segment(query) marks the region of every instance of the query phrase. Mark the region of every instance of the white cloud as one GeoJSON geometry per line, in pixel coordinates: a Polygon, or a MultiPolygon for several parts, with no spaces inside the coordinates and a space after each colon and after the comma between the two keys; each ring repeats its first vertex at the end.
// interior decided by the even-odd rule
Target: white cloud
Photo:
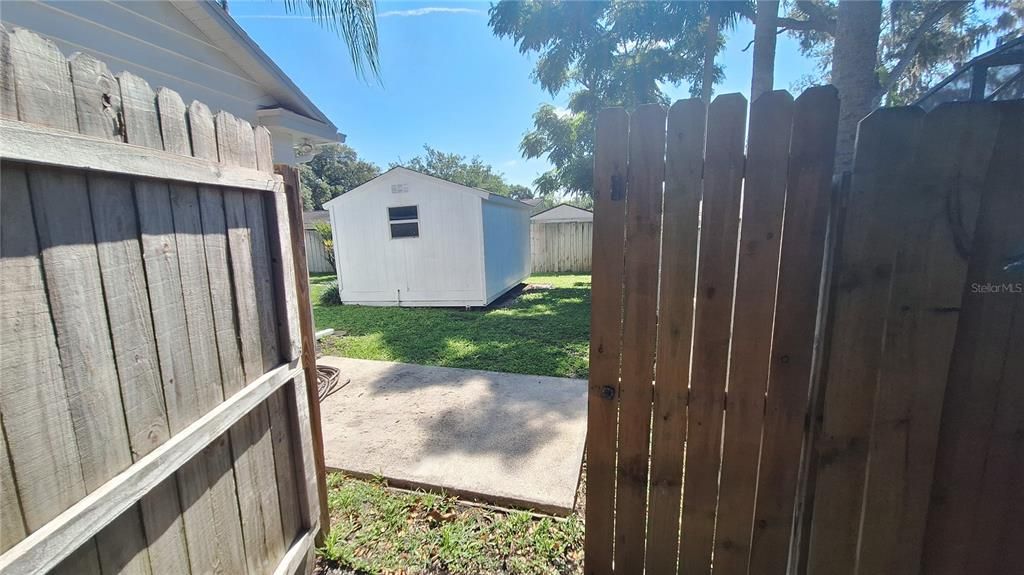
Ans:
{"type": "Polygon", "coordinates": [[[377,18],[398,17],[414,17],[432,14],[483,14],[483,11],[477,9],[467,8],[437,7],[426,7],[406,10],[396,10],[381,12],[377,14],[377,18]]]}
{"type": "Polygon", "coordinates": [[[572,111],[567,108],[555,107],[554,111],[556,115],[560,118],[565,118],[573,115],[572,111]]]}

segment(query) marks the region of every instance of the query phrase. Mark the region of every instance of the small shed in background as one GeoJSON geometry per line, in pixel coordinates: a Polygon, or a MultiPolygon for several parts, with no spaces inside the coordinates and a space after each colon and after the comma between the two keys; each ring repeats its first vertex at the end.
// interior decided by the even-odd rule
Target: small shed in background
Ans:
{"type": "Polygon", "coordinates": [[[326,203],[332,225],[340,296],[343,303],[388,306],[486,306],[524,280],[530,273],[529,206],[521,202],[400,167],[396,167],[368,182],[326,203]]]}

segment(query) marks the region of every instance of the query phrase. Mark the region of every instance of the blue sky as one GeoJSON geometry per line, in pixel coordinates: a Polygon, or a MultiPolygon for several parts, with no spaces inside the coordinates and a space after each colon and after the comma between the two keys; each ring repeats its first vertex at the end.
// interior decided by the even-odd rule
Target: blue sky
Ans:
{"type": "MultiPolygon", "coordinates": [[[[468,156],[476,155],[505,174],[509,182],[532,186],[532,180],[549,167],[545,160],[523,160],[518,148],[522,136],[532,125],[532,114],[542,102],[565,106],[567,93],[552,97],[530,79],[535,57],[520,54],[511,41],[495,38],[487,25],[487,3],[415,2],[378,2],[378,22],[383,86],[356,78],[345,45],[333,33],[319,28],[308,17],[286,15],[281,1],[229,1],[229,12],[258,44],[348,137],[348,142],[363,157],[385,168],[389,162],[421,154],[423,144],[468,156]]],[[[744,21],[731,36],[719,62],[725,67],[726,81],[715,88],[717,93],[741,92],[748,96],[752,53],[741,51],[753,37],[753,26],[744,21]]],[[[783,35],[779,39],[776,67],[776,88],[787,88],[813,70],[813,63],[800,55],[795,42],[783,35]]],[[[673,98],[688,97],[688,86],[668,89],[673,98]]]]}

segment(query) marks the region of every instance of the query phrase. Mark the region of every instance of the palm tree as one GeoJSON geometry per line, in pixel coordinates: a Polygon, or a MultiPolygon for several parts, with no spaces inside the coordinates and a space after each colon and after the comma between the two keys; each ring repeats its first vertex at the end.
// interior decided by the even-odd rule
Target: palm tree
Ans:
{"type": "MultiPolygon", "coordinates": [[[[317,24],[334,32],[345,41],[357,75],[365,79],[368,71],[377,82],[381,81],[376,20],[376,8],[374,0],[284,0],[286,12],[297,14],[308,14],[317,24]]],[[[227,11],[229,1],[221,0],[222,7],[227,11]]]]}

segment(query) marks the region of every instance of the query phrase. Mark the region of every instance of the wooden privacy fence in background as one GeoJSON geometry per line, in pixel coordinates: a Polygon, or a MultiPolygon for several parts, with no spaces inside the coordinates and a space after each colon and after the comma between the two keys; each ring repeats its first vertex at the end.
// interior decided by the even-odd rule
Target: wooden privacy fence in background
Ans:
{"type": "Polygon", "coordinates": [[[199,101],[186,106],[172,90],[153,91],[142,79],[125,72],[114,78],[102,62],[80,53],[67,60],[53,44],[26,30],[0,31],[2,202],[0,230],[0,422],[3,427],[0,463],[0,571],[7,573],[211,573],[300,572],[312,568],[312,541],[322,521],[306,377],[300,365],[299,311],[288,204],[281,178],[273,174],[269,132],[223,112],[214,115],[199,101]]]}
{"type": "Polygon", "coordinates": [[[1024,155],[1024,105],[982,103],[943,106],[926,116],[916,108],[883,109],[861,123],[854,172],[835,203],[831,190],[838,103],[833,87],[808,89],[794,102],[787,92],[771,92],[752,104],[747,132],[746,103],[740,95],[721,95],[708,107],[696,100],[679,101],[667,112],[660,106],[605,110],[598,116],[595,167],[595,221],[589,402],[585,567],[586,573],[858,573],[1006,573],[1021,565],[1024,411],[1024,263],[1024,206],[1018,162],[1024,155]]]}
{"type": "Polygon", "coordinates": [[[552,222],[532,221],[530,229],[532,273],[589,273],[591,269],[591,258],[593,222],[552,222]]]}

